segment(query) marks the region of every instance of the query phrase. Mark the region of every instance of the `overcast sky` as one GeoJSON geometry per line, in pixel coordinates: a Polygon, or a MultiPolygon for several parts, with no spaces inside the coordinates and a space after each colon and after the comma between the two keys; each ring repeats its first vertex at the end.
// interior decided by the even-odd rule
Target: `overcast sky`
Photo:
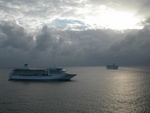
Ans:
{"type": "Polygon", "coordinates": [[[98,66],[102,65],[104,66],[108,64],[115,63],[122,66],[150,66],[150,12],[149,14],[150,6],[150,1],[148,0],[79,0],[0,0],[0,67],[16,67],[21,66],[25,63],[27,63],[33,67],[45,67],[54,65],[61,66],[98,66]]]}

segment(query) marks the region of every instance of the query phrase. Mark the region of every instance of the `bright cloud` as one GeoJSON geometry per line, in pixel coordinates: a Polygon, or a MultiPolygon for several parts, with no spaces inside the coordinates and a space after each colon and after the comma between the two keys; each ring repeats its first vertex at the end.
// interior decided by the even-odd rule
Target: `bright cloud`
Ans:
{"type": "Polygon", "coordinates": [[[39,29],[40,28],[45,25],[50,25],[52,21],[53,24],[55,19],[61,19],[63,24],[65,21],[68,25],[65,29],[71,29],[71,25],[73,30],[75,26],[79,29],[77,30],[84,29],[81,27],[79,27],[79,24],[70,25],[70,23],[66,22],[66,19],[72,21],[79,21],[83,23],[85,24],[83,25],[88,25],[89,29],[95,29],[108,28],[117,30],[132,29],[139,29],[143,27],[140,23],[143,21],[144,17],[143,15],[137,15],[138,10],[130,10],[132,11],[124,10],[118,10],[113,7],[114,5],[120,6],[119,2],[105,2],[107,1],[96,2],[97,4],[89,0],[66,1],[62,0],[50,1],[47,0],[43,1],[23,1],[19,0],[21,1],[2,1],[1,0],[0,11],[1,20],[16,21],[22,26],[23,26],[31,31],[34,29],[35,30],[39,29]]]}

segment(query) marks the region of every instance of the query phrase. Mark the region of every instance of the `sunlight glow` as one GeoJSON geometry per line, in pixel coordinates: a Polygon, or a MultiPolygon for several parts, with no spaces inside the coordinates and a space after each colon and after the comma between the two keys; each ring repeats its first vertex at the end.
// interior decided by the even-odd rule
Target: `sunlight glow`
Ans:
{"type": "Polygon", "coordinates": [[[139,22],[138,18],[135,18],[132,14],[119,12],[114,12],[116,13],[104,14],[103,16],[100,20],[100,22],[98,20],[98,23],[102,23],[105,24],[103,25],[109,28],[121,30],[126,29],[140,28],[137,26],[138,21],[139,22]]]}
{"type": "Polygon", "coordinates": [[[139,17],[137,17],[133,14],[129,12],[125,12],[117,11],[110,9],[107,8],[103,6],[96,12],[92,14],[94,15],[91,15],[87,16],[86,21],[91,25],[96,25],[97,27],[108,28],[116,30],[134,29],[140,29],[144,28],[139,24],[141,22],[141,18],[139,17]]]}

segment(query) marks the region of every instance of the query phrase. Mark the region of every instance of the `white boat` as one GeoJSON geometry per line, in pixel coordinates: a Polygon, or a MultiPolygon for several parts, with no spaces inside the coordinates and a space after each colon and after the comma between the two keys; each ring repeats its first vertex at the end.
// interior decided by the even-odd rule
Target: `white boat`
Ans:
{"type": "Polygon", "coordinates": [[[65,71],[65,69],[58,67],[53,67],[45,69],[36,69],[30,68],[29,69],[28,64],[25,64],[23,68],[17,68],[12,70],[9,75],[9,80],[69,80],[75,76],[77,75],[75,74],[70,74],[65,71]]]}
{"type": "Polygon", "coordinates": [[[109,69],[118,69],[118,66],[114,64],[110,65],[107,65],[106,68],[109,69]]]}

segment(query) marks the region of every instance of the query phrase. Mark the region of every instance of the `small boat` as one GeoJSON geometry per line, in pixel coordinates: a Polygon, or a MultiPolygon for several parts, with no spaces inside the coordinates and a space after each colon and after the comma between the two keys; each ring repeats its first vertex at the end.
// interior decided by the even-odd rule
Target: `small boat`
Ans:
{"type": "Polygon", "coordinates": [[[9,75],[9,80],[69,80],[78,74],[70,74],[65,71],[65,69],[58,67],[53,67],[45,69],[36,69],[30,68],[29,69],[28,64],[26,64],[21,68],[16,68],[11,71],[9,75]]]}
{"type": "Polygon", "coordinates": [[[110,65],[107,65],[106,68],[109,69],[118,69],[118,66],[114,64],[110,65]]]}

